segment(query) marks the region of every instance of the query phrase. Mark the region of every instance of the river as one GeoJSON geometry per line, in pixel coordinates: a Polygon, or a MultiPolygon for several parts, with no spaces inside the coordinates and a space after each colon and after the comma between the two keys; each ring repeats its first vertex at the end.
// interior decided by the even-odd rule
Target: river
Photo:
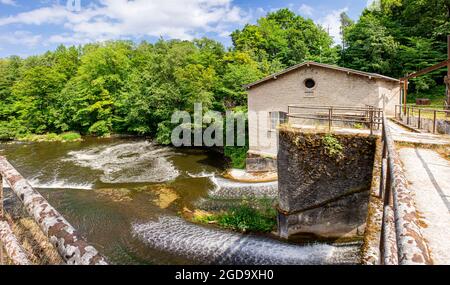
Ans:
{"type": "Polygon", "coordinates": [[[111,263],[122,264],[308,264],[357,263],[357,245],[336,246],[317,244],[300,246],[285,243],[265,237],[251,236],[190,224],[178,216],[185,207],[192,209],[197,201],[217,191],[217,181],[227,165],[220,154],[203,150],[179,149],[159,146],[149,141],[141,139],[100,139],[88,138],[81,142],[65,143],[0,143],[0,155],[6,156],[19,172],[27,178],[33,186],[79,230],[86,239],[108,258],[111,263]]]}

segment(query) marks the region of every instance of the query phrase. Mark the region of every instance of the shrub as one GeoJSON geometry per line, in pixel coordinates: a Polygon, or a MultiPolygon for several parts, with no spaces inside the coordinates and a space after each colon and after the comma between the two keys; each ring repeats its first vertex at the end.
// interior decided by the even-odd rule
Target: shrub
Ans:
{"type": "Polygon", "coordinates": [[[107,122],[103,120],[97,122],[90,127],[88,131],[89,134],[97,136],[108,136],[110,133],[110,123],[107,122]]]}
{"type": "Polygon", "coordinates": [[[327,135],[323,137],[322,142],[328,155],[332,157],[342,158],[343,154],[344,147],[341,144],[337,138],[330,134],[327,134],[327,135]]]}
{"type": "Polygon", "coordinates": [[[259,232],[263,233],[270,232],[274,229],[277,223],[277,213],[272,204],[272,200],[265,200],[251,201],[253,202],[244,201],[239,205],[231,208],[227,211],[218,214],[199,217],[195,219],[196,222],[205,223],[209,223],[213,222],[218,224],[221,227],[242,232],[259,232]]]}
{"type": "Polygon", "coordinates": [[[238,169],[245,169],[248,150],[248,147],[225,147],[224,151],[224,155],[230,159],[232,167],[238,169]]]}

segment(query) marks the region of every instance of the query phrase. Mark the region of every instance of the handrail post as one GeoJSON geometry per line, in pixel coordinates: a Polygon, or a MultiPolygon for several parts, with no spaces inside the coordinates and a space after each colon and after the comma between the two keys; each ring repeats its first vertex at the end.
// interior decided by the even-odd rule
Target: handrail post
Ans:
{"type": "Polygon", "coordinates": [[[410,125],[410,107],[406,107],[407,122],[407,125],[410,125]]]}
{"type": "Polygon", "coordinates": [[[437,133],[436,132],[436,126],[437,116],[437,112],[438,111],[434,110],[433,126],[433,134],[437,133]]]}
{"type": "Polygon", "coordinates": [[[332,123],[333,111],[333,107],[330,107],[329,110],[329,130],[330,134],[332,130],[332,123]]]}
{"type": "Polygon", "coordinates": [[[422,128],[421,127],[421,110],[419,107],[418,111],[419,109],[418,118],[418,129],[422,128]]]}
{"type": "Polygon", "coordinates": [[[370,110],[370,135],[373,135],[374,123],[374,110],[370,110]]]}

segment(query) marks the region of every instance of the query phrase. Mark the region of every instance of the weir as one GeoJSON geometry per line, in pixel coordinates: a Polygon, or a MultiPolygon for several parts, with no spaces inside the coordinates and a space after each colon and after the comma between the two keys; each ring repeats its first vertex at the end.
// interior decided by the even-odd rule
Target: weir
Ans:
{"type": "Polygon", "coordinates": [[[276,198],[278,191],[278,181],[270,182],[254,183],[240,182],[234,181],[227,179],[214,176],[210,178],[215,186],[215,188],[210,192],[209,196],[213,198],[228,199],[241,199],[245,197],[248,198],[276,198]]]}
{"type": "Polygon", "coordinates": [[[272,239],[250,235],[244,235],[227,231],[203,227],[186,222],[179,218],[169,217],[163,217],[158,220],[143,224],[133,224],[132,229],[134,235],[153,248],[192,260],[199,264],[230,265],[303,265],[350,264],[359,264],[359,250],[360,246],[356,244],[337,245],[319,244],[303,245],[303,246],[286,243],[272,239]]]}

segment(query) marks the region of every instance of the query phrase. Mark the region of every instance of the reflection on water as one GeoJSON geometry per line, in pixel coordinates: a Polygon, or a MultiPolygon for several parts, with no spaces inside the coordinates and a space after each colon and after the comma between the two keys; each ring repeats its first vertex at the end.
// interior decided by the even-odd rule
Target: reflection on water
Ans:
{"type": "MultiPolygon", "coordinates": [[[[243,190],[258,190],[251,186],[233,183],[218,177],[224,170],[225,164],[220,154],[198,150],[181,150],[157,146],[150,141],[131,139],[88,139],[82,142],[66,143],[42,143],[0,144],[0,151],[50,202],[56,208],[100,251],[113,263],[122,264],[181,264],[212,263],[273,264],[348,262],[348,256],[354,250],[338,249],[326,245],[303,247],[284,244],[279,242],[194,226],[174,217],[185,207],[192,208],[200,201],[222,188],[228,192],[243,190]]],[[[276,183],[262,185],[271,192],[276,191],[276,183]]]]}

